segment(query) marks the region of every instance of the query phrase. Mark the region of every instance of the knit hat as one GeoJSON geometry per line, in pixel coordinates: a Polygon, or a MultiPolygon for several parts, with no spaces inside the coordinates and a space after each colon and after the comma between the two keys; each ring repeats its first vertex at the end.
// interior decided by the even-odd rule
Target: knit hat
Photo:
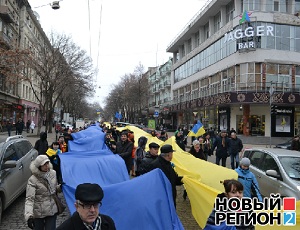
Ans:
{"type": "Polygon", "coordinates": [[[44,155],[41,155],[37,156],[37,157],[34,162],[34,165],[38,168],[43,165],[47,162],[50,162],[49,158],[47,157],[49,156],[44,155]]]}
{"type": "Polygon", "coordinates": [[[244,157],[244,158],[241,159],[240,164],[241,165],[248,167],[249,167],[251,163],[249,159],[249,158],[244,157]]]}

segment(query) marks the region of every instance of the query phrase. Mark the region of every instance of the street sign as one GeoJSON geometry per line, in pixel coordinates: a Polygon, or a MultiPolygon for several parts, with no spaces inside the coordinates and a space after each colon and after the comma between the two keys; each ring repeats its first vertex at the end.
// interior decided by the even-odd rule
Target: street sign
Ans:
{"type": "Polygon", "coordinates": [[[156,117],[160,116],[159,115],[159,112],[157,111],[155,111],[153,116],[156,117]]]}

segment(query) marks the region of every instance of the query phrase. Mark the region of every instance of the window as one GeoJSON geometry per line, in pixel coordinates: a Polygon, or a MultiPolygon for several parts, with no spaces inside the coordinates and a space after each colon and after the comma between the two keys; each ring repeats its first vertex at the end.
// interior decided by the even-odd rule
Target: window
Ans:
{"type": "Polygon", "coordinates": [[[14,148],[13,145],[11,145],[6,149],[3,159],[3,163],[4,163],[9,160],[16,160],[16,161],[20,159],[20,158],[14,148]]]}
{"type": "Polygon", "coordinates": [[[221,27],[221,13],[219,12],[216,16],[215,14],[214,21],[214,32],[216,33],[221,27]]]}
{"type": "Polygon", "coordinates": [[[261,168],[259,168],[263,171],[272,170],[278,171],[276,172],[279,173],[279,169],[277,164],[272,156],[268,154],[266,154],[265,158],[263,162],[264,162],[261,166],[261,168]]]}
{"type": "Polygon", "coordinates": [[[260,163],[260,162],[263,157],[264,153],[259,151],[253,151],[253,153],[251,157],[249,158],[251,162],[251,164],[257,168],[261,168],[259,167],[260,163]]]}
{"type": "Polygon", "coordinates": [[[32,148],[32,147],[31,143],[25,140],[21,140],[23,141],[16,142],[14,145],[14,146],[16,150],[17,151],[23,155],[21,156],[25,156],[32,148]]]}
{"type": "Polygon", "coordinates": [[[192,50],[192,42],[190,38],[187,42],[187,52],[185,53],[190,53],[192,50]]]}
{"type": "Polygon", "coordinates": [[[278,1],[274,1],[274,11],[278,12],[279,10],[279,2],[278,1]]]}
{"type": "Polygon", "coordinates": [[[209,38],[209,23],[207,22],[204,26],[204,36],[205,40],[209,38]]]}
{"type": "Polygon", "coordinates": [[[234,6],[234,2],[233,0],[228,4],[226,6],[226,23],[227,23],[232,20],[233,20],[233,16],[235,15],[233,15],[235,10],[234,6]]]}
{"type": "Polygon", "coordinates": [[[295,0],[295,13],[300,12],[300,0],[295,0]]]}
{"type": "Polygon", "coordinates": [[[196,33],[195,34],[195,47],[198,47],[200,44],[200,39],[199,32],[198,32],[196,33]]]}

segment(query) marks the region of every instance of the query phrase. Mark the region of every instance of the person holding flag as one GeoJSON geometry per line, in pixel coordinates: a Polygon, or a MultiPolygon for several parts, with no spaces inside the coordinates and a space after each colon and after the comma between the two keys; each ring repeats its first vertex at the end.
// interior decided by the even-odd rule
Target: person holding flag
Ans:
{"type": "Polygon", "coordinates": [[[202,123],[201,123],[199,119],[197,122],[190,131],[187,136],[193,137],[191,136],[197,137],[202,136],[205,132],[205,130],[202,123]]]}

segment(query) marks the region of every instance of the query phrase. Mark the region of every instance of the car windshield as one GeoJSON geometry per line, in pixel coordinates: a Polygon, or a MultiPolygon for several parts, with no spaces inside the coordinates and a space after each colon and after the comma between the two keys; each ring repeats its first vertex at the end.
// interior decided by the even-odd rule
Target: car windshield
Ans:
{"type": "Polygon", "coordinates": [[[290,178],[300,180],[300,157],[292,157],[288,156],[290,157],[283,157],[279,158],[280,161],[285,171],[290,178]]]}

